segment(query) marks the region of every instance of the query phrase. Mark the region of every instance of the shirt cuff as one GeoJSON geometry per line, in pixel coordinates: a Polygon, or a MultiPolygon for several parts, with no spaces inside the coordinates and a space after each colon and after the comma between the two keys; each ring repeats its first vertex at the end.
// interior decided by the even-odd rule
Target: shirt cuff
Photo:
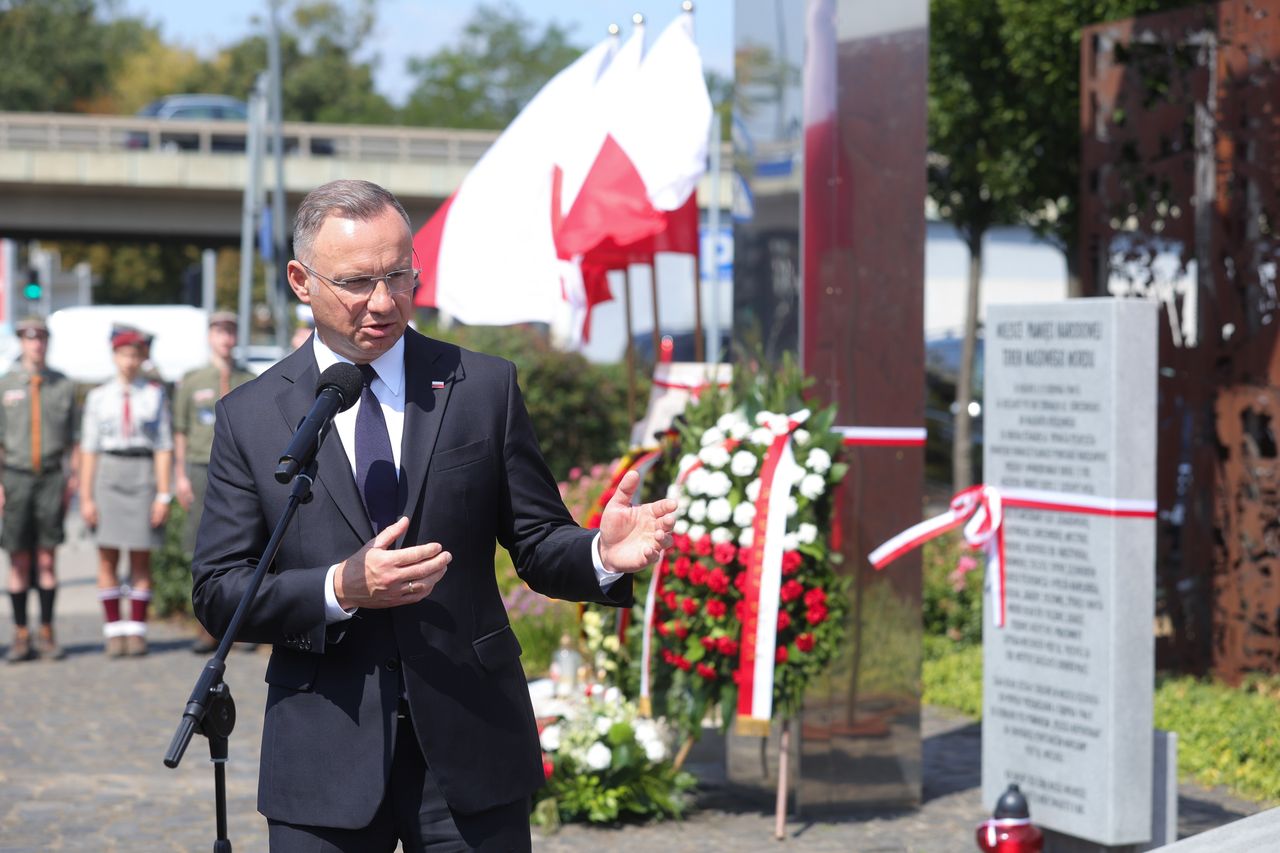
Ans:
{"type": "Polygon", "coordinates": [[[325,616],[326,626],[350,619],[356,612],[358,608],[347,610],[343,609],[337,600],[333,582],[335,574],[340,564],[334,564],[327,572],[325,582],[325,616]]]}
{"type": "Polygon", "coordinates": [[[601,534],[597,533],[593,540],[591,550],[593,562],[599,585],[602,591],[607,591],[613,583],[622,577],[624,573],[611,571],[606,568],[600,555],[599,547],[601,534]]]}

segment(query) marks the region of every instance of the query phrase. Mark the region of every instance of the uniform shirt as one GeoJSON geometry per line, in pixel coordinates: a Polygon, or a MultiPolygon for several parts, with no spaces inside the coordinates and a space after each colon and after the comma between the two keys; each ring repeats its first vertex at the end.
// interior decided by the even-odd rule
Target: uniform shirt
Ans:
{"type": "MultiPolygon", "coordinates": [[[[77,442],[78,422],[74,383],[60,372],[46,369],[41,373],[42,379],[40,390],[41,411],[40,424],[42,468],[48,470],[59,468],[62,456],[77,442]]],[[[12,370],[0,378],[0,439],[3,443],[4,462],[7,466],[27,470],[31,469],[32,410],[30,389],[31,373],[18,361],[12,370]]]]}
{"type": "Polygon", "coordinates": [[[123,426],[124,394],[125,387],[119,379],[113,379],[91,390],[86,399],[81,432],[81,446],[84,451],[92,453],[133,450],[170,451],[173,447],[171,419],[163,386],[139,376],[128,386],[131,428],[129,435],[125,435],[123,426]]]}
{"type": "MultiPolygon", "coordinates": [[[[191,371],[184,375],[174,396],[173,433],[186,435],[187,444],[186,461],[190,464],[208,465],[214,433],[215,406],[220,397],[221,379],[219,369],[212,364],[191,371]]],[[[233,389],[253,379],[254,375],[233,364],[229,376],[229,388],[233,389]]]]}

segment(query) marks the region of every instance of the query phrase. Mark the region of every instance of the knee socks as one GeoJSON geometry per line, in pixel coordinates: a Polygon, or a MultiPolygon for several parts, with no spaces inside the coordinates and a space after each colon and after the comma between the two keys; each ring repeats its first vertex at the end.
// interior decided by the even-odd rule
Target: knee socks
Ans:
{"type": "Polygon", "coordinates": [[[144,635],[148,632],[146,626],[148,606],[151,599],[151,591],[131,589],[128,595],[129,606],[129,619],[121,619],[121,604],[120,587],[99,589],[99,597],[102,601],[105,615],[104,635],[108,637],[134,635],[144,635]]]}
{"type": "Polygon", "coordinates": [[[42,625],[50,626],[53,622],[54,616],[54,607],[57,589],[56,585],[48,588],[42,587],[37,588],[40,610],[40,620],[42,625]]]}
{"type": "Polygon", "coordinates": [[[29,590],[24,590],[20,592],[10,592],[9,594],[13,611],[13,620],[16,627],[21,628],[27,627],[28,623],[28,600],[29,590]]]}

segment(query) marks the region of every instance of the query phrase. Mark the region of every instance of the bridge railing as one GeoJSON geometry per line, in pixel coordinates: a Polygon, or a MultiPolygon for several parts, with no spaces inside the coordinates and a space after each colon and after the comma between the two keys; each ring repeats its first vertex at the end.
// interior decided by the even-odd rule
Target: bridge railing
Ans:
{"type": "MultiPolygon", "coordinates": [[[[147,150],[160,153],[185,152],[205,154],[244,153],[248,127],[243,121],[183,121],[146,118],[67,114],[0,112],[0,150],[75,151],[101,153],[131,150],[147,150]]],[[[446,164],[470,165],[477,161],[497,137],[497,132],[468,130],[285,122],[282,127],[286,156],[335,156],[349,159],[404,162],[427,161],[446,164]]]]}

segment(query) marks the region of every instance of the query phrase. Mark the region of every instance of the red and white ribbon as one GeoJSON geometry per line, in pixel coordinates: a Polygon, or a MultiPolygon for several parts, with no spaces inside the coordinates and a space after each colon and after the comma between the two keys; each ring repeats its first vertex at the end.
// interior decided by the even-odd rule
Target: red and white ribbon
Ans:
{"type": "Polygon", "coordinates": [[[1006,508],[1076,513],[1118,518],[1155,518],[1156,508],[1153,500],[1126,499],[1037,490],[1011,489],[1001,491],[992,486],[978,485],[964,490],[954,496],[947,511],[910,527],[889,539],[870,553],[867,560],[878,571],[907,552],[952,529],[964,525],[963,536],[970,548],[985,550],[987,560],[987,585],[992,597],[993,624],[1003,628],[1006,617],[1006,583],[1003,515],[1006,508]]]}
{"type": "Polygon", "coordinates": [[[776,660],[777,625],[781,583],[781,567],[791,489],[804,474],[804,468],[795,461],[791,434],[807,417],[808,411],[789,416],[758,417],[758,422],[773,430],[775,437],[765,454],[760,473],[761,486],[755,504],[751,546],[744,567],[745,580],[742,588],[745,610],[739,647],[739,672],[737,720],[739,734],[767,735],[771,718],[776,660]]]}
{"type": "Polygon", "coordinates": [[[857,426],[834,426],[831,431],[842,435],[842,443],[846,446],[878,446],[919,447],[924,446],[927,434],[925,428],[905,427],[857,426]]]}

